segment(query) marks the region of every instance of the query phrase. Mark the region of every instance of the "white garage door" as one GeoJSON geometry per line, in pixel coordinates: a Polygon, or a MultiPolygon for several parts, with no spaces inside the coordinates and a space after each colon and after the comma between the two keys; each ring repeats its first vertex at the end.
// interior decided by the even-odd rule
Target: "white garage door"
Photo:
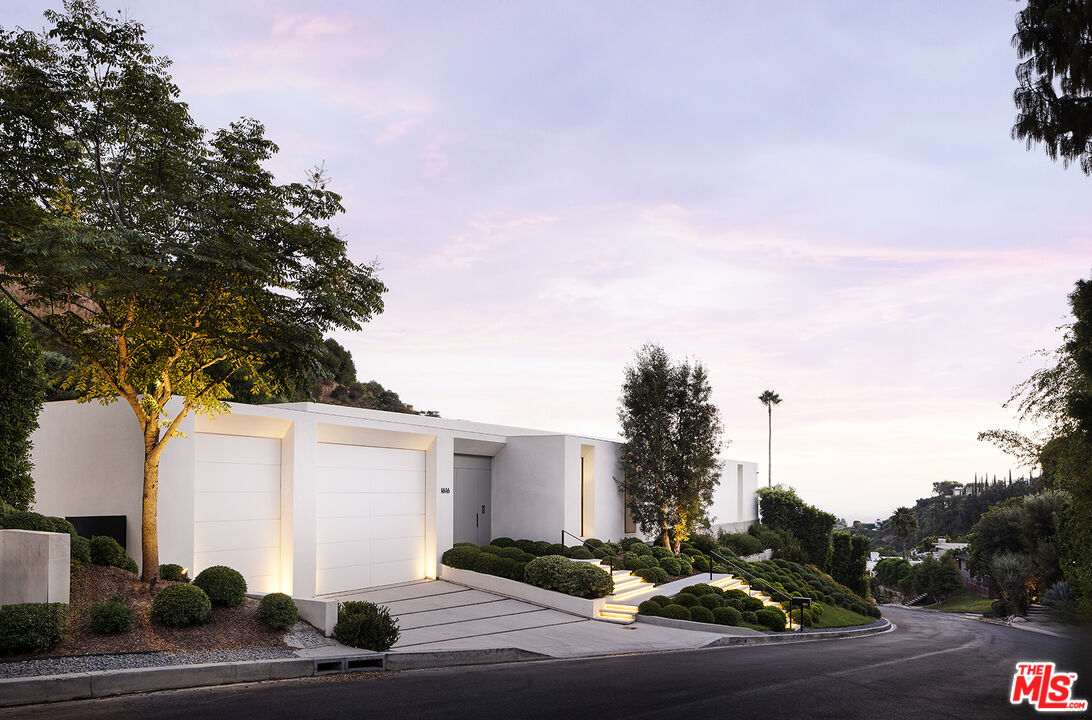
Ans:
{"type": "Polygon", "coordinates": [[[317,500],[316,509],[317,593],[324,594],[420,579],[424,576],[425,478],[425,452],[419,451],[319,443],[317,454],[317,500]]]}
{"type": "Polygon", "coordinates": [[[280,575],[280,440],[273,439],[197,433],[196,438],[196,467],[195,488],[194,567],[191,576],[211,565],[225,565],[242,572],[249,590],[260,592],[278,591],[280,575]]]}

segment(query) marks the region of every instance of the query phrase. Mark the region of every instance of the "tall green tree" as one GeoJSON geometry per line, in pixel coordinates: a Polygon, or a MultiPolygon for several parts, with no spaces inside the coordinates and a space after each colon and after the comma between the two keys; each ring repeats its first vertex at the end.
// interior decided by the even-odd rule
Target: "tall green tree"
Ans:
{"type": "Polygon", "coordinates": [[[30,435],[38,426],[37,418],[43,404],[46,390],[46,380],[41,349],[19,311],[7,301],[0,299],[0,500],[19,510],[28,510],[34,499],[30,435]]]}
{"type": "Polygon", "coordinates": [[[1005,407],[1015,407],[1018,421],[1040,429],[1031,435],[1023,435],[1010,430],[992,430],[980,434],[979,439],[990,441],[1030,465],[1038,464],[1042,468],[1041,485],[1068,493],[1069,503],[1058,512],[1057,535],[1052,544],[1058,555],[1061,572],[1080,597],[1082,610],[1092,614],[1092,516],[1088,509],[1092,507],[1092,280],[1079,280],[1068,298],[1074,322],[1064,327],[1063,344],[1047,357],[1051,363],[1017,386],[1005,407]]]}
{"type": "Polygon", "coordinates": [[[230,378],[244,373],[273,388],[301,383],[314,368],[324,332],[332,328],[355,329],[382,309],[383,286],[372,267],[348,260],[345,243],[327,224],[343,207],[319,170],[304,183],[278,184],[265,166],[278,150],[257,120],[244,118],[210,134],[195,123],[168,72],[169,60],[154,55],[139,22],[102,13],[93,1],[67,0],[63,12],[47,11],[48,31],[0,30],[0,286],[5,295],[76,357],[68,385],[84,400],[123,401],[133,410],[143,439],[142,544],[143,579],[154,579],[158,566],[157,503],[159,461],[164,449],[189,413],[224,413],[230,378]]]}
{"type": "Polygon", "coordinates": [[[722,445],[722,428],[718,410],[711,400],[711,389],[705,368],[699,363],[673,363],[663,347],[649,343],[639,350],[633,363],[626,368],[620,407],[618,413],[624,442],[621,453],[628,507],[642,532],[660,538],[664,545],[677,553],[681,542],[695,529],[709,524],[707,512],[720,479],[721,464],[718,458],[722,445]]]}
{"type": "Polygon", "coordinates": [[[835,516],[806,503],[792,489],[780,486],[773,488],[762,488],[757,491],[761,520],[764,525],[787,533],[797,540],[807,562],[814,564],[824,570],[828,569],[831,555],[831,534],[837,520],[835,516]]]}
{"type": "Polygon", "coordinates": [[[768,487],[772,487],[772,408],[782,402],[781,397],[775,392],[771,390],[766,390],[757,398],[767,407],[768,413],[768,487]]]}
{"type": "Polygon", "coordinates": [[[917,531],[918,527],[917,517],[910,508],[904,506],[896,509],[890,520],[891,526],[902,542],[902,548],[903,558],[906,559],[906,542],[908,537],[917,531]]]}
{"type": "Polygon", "coordinates": [[[1036,143],[1041,143],[1051,160],[1062,159],[1064,166],[1077,161],[1085,174],[1092,174],[1092,65],[1089,61],[1089,39],[1092,35],[1092,4],[1087,0],[1028,0],[1026,7],[1016,15],[1016,32],[1013,38],[1020,60],[1016,72],[1019,85],[1013,94],[1018,114],[1012,133],[1014,138],[1025,140],[1029,149],[1036,143]]]}

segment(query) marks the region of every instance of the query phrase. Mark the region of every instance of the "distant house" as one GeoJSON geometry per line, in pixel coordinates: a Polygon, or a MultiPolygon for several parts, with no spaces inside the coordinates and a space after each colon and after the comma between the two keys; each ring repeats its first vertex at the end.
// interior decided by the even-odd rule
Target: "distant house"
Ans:
{"type": "MultiPolygon", "coordinates": [[[[158,500],[159,560],[184,565],[194,574],[211,565],[225,564],[243,572],[251,589],[314,596],[437,576],[441,554],[459,540],[483,544],[500,535],[561,542],[563,530],[575,536],[614,539],[637,533],[624,508],[618,441],[435,417],[308,403],[272,405],[233,404],[231,413],[214,418],[190,416],[167,446],[161,461],[158,500]]],[[[129,553],[140,563],[142,444],[131,409],[121,403],[105,406],[67,401],[46,404],[33,440],[37,499],[35,511],[117,528],[129,553]]],[[[710,512],[722,526],[744,525],[756,519],[756,463],[728,460],[710,512]]]]}

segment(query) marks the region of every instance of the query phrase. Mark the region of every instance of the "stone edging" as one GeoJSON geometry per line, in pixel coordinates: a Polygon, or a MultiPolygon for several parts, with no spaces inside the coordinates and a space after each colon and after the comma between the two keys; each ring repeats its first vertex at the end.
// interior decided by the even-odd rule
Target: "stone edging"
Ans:
{"type": "Polygon", "coordinates": [[[845,638],[871,634],[887,631],[893,626],[885,617],[883,623],[846,629],[834,629],[810,632],[765,633],[749,628],[736,627],[658,617],[638,615],[637,621],[649,625],[725,635],[725,637],[715,640],[705,647],[747,644],[762,644],[845,638]]]}

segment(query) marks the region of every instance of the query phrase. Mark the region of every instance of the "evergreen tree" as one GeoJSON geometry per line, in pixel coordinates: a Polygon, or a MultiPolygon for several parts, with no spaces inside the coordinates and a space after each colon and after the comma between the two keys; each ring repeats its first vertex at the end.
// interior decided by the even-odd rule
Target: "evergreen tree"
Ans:
{"type": "Polygon", "coordinates": [[[0,299],[0,500],[19,510],[28,510],[34,499],[34,490],[32,474],[30,435],[38,426],[37,418],[43,404],[46,386],[41,349],[17,309],[7,301],[0,299]]]}
{"type": "Polygon", "coordinates": [[[1092,174],[1092,65],[1089,61],[1089,39],[1092,35],[1092,3],[1087,0],[1028,0],[1027,7],[1017,14],[1013,43],[1021,60],[1017,67],[1018,89],[1013,93],[1018,114],[1012,137],[1025,140],[1029,150],[1034,143],[1041,143],[1052,160],[1062,159],[1064,166],[1076,161],[1086,174],[1092,174]]]}
{"type": "Polygon", "coordinates": [[[681,543],[693,530],[709,525],[707,511],[720,478],[721,462],[717,459],[722,446],[722,429],[718,410],[711,400],[711,389],[705,368],[699,363],[673,363],[663,347],[649,343],[638,351],[634,363],[626,368],[619,417],[624,442],[621,453],[627,502],[634,519],[643,533],[653,536],[677,553],[681,543]]]}

